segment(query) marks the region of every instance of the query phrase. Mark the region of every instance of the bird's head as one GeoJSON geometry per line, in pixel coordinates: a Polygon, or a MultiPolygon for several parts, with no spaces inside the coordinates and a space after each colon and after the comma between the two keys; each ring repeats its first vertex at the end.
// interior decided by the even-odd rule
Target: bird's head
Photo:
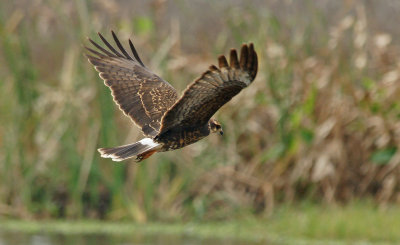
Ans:
{"type": "Polygon", "coordinates": [[[218,122],[218,121],[214,119],[210,119],[209,124],[209,128],[212,133],[218,133],[219,131],[220,135],[223,135],[223,132],[220,122],[218,122]]]}

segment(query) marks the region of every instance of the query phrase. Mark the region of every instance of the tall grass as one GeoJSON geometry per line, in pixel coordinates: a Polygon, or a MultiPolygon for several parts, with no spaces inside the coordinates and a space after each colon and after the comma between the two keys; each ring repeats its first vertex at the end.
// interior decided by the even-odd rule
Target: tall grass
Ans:
{"type": "MultiPolygon", "coordinates": [[[[365,5],[358,3],[335,21],[328,21],[316,6],[308,4],[303,9],[313,21],[299,26],[295,18],[285,21],[264,6],[231,6],[223,11],[223,19],[211,11],[204,16],[197,16],[206,23],[189,25],[176,17],[168,4],[164,3],[142,6],[146,14],[130,14],[122,3],[110,2],[93,3],[89,1],[36,3],[18,1],[0,4],[0,109],[0,215],[26,218],[45,217],[106,217],[112,219],[132,219],[138,221],[188,219],[222,219],[246,213],[268,213],[279,203],[307,199],[329,203],[346,202],[356,198],[370,198],[381,204],[399,201],[399,124],[399,90],[398,47],[390,34],[372,31],[365,5]],[[138,140],[142,135],[116,107],[108,91],[84,57],[82,45],[86,36],[96,38],[95,31],[107,33],[109,29],[115,29],[123,41],[132,36],[146,64],[181,90],[213,62],[217,55],[248,41],[254,42],[260,58],[259,73],[255,82],[221,110],[217,115],[227,135],[222,138],[212,136],[194,145],[178,151],[159,154],[140,164],[116,164],[99,157],[95,148],[121,144],[138,140]]],[[[185,19],[193,15],[193,8],[177,0],[176,5],[185,19]]]]}

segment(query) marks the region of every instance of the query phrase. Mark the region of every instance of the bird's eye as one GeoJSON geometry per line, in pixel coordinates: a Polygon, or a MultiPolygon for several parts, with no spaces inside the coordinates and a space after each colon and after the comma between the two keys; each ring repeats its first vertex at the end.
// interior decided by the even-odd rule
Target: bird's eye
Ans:
{"type": "Polygon", "coordinates": [[[216,129],[221,129],[221,126],[220,125],[216,125],[216,129]]]}

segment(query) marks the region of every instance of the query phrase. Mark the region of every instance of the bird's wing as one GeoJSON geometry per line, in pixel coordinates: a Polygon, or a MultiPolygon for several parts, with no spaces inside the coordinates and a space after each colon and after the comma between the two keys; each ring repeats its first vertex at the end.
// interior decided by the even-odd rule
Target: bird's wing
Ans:
{"type": "Polygon", "coordinates": [[[230,53],[230,60],[229,65],[224,55],[219,56],[219,68],[212,66],[196,80],[191,84],[187,88],[180,99],[166,112],[161,121],[161,127],[159,131],[159,135],[175,127],[190,127],[204,125],[212,116],[216,111],[235,96],[244,88],[251,84],[257,74],[258,64],[257,56],[252,43],[250,45],[242,44],[239,61],[236,50],[232,49],[230,53]]]}
{"type": "Polygon", "coordinates": [[[108,49],[102,47],[91,39],[89,40],[97,50],[86,47],[89,52],[87,55],[89,62],[93,64],[106,85],[111,89],[113,98],[125,115],[129,116],[142,130],[145,135],[153,136],[157,135],[160,128],[160,122],[163,115],[178,99],[178,95],[175,89],[167,82],[145,67],[131,41],[129,43],[133,56],[128,53],[121,44],[113,31],[112,35],[119,50],[117,50],[99,33],[101,39],[108,49]]]}

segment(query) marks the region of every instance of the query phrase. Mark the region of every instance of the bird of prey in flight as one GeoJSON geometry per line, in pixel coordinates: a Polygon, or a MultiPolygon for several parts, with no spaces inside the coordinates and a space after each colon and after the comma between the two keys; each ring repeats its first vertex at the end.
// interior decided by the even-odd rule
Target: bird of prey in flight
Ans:
{"type": "Polygon", "coordinates": [[[143,64],[131,40],[129,42],[131,54],[126,51],[113,31],[112,35],[117,47],[113,47],[99,32],[100,38],[106,47],[101,46],[89,38],[92,48],[86,47],[88,60],[95,68],[104,82],[110,89],[115,102],[125,115],[129,116],[142,131],[146,138],[134,143],[111,148],[102,148],[98,149],[102,157],[110,158],[114,161],[120,161],[131,158],[138,162],[150,157],[154,153],[178,149],[196,142],[212,133],[223,133],[220,122],[212,118],[219,108],[229,101],[244,88],[250,85],[256,76],[258,65],[257,55],[252,43],[242,45],[239,58],[235,48],[230,51],[229,64],[224,55],[218,57],[218,66],[212,65],[198,78],[189,85],[180,97],[175,89],[166,81],[155,74],[143,64]]]}

